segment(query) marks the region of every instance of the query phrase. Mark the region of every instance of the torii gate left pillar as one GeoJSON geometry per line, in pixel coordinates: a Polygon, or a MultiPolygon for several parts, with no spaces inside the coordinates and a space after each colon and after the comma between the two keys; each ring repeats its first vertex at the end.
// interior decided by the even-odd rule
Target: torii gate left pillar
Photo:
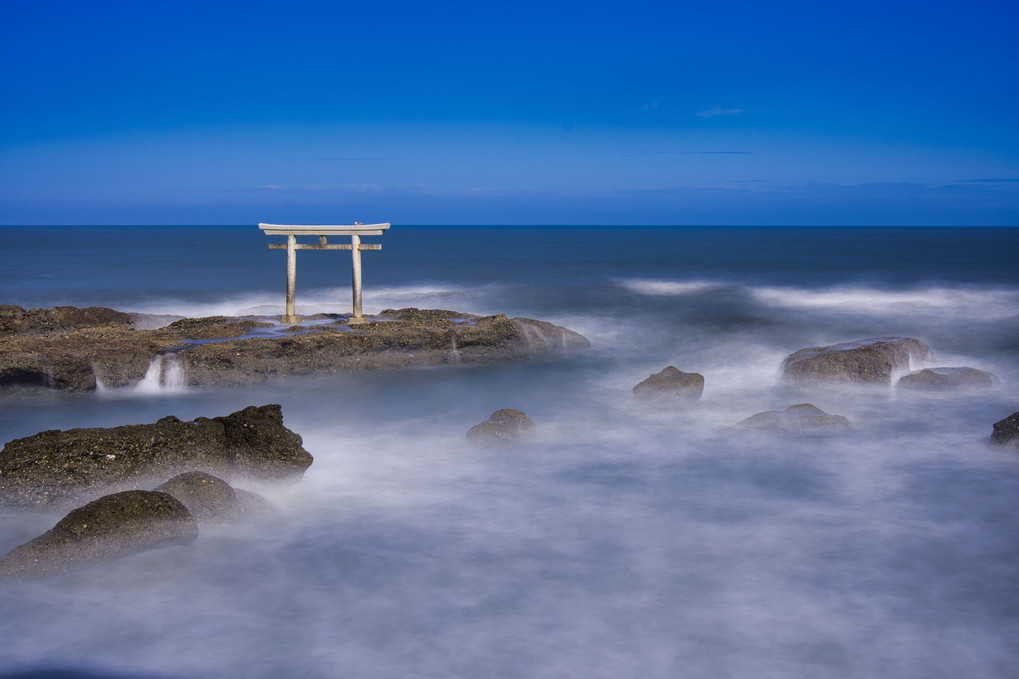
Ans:
{"type": "Polygon", "coordinates": [[[347,323],[363,322],[362,309],[361,263],[360,252],[364,250],[381,250],[381,244],[361,244],[361,236],[379,236],[391,227],[389,223],[367,225],[357,222],[353,225],[277,225],[260,223],[259,228],[268,235],[286,235],[287,243],[269,243],[268,249],[287,249],[286,312],[282,319],[283,323],[298,323],[300,319],[295,312],[296,282],[296,250],[350,250],[352,254],[352,315],[347,323]],[[331,244],[327,242],[328,236],[350,236],[351,244],[331,244]],[[300,235],[319,236],[319,243],[297,243],[296,238],[300,235]]]}

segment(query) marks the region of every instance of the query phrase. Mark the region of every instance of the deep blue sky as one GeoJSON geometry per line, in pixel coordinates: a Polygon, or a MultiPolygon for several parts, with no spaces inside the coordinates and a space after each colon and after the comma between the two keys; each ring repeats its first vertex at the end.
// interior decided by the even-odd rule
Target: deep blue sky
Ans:
{"type": "Polygon", "coordinates": [[[374,222],[456,224],[786,224],[1019,225],[1019,9],[1014,1],[928,2],[705,2],[257,2],[0,0],[0,224],[197,224],[374,222]]]}

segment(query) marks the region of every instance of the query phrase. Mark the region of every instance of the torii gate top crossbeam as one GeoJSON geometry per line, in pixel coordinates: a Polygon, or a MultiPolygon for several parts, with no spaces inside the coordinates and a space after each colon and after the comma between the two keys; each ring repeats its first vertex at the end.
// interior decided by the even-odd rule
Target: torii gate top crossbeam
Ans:
{"type": "Polygon", "coordinates": [[[390,223],[343,225],[282,225],[259,223],[259,227],[266,235],[314,235],[318,236],[341,235],[376,236],[381,235],[390,228],[390,223]]]}

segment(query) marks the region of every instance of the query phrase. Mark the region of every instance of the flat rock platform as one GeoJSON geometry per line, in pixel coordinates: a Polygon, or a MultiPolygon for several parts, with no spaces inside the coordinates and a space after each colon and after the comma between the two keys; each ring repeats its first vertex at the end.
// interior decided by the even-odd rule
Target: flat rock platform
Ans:
{"type": "Polygon", "coordinates": [[[551,357],[586,351],[591,347],[586,337],[566,328],[535,319],[472,315],[448,310],[388,309],[349,325],[347,316],[322,314],[305,317],[299,325],[282,325],[276,317],[230,317],[178,318],[126,313],[103,307],[64,307],[24,309],[13,304],[0,306],[0,388],[44,387],[76,392],[127,387],[146,381],[190,387],[247,385],[278,377],[463,364],[481,364],[551,357]]]}

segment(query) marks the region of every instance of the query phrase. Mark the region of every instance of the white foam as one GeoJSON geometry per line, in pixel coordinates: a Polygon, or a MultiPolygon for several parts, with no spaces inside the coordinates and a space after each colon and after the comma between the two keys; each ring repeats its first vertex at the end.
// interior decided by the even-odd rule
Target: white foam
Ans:
{"type": "Polygon", "coordinates": [[[652,296],[680,296],[699,293],[709,289],[719,287],[719,284],[705,281],[678,281],[643,279],[632,279],[619,281],[622,287],[632,292],[652,296]]]}
{"type": "Polygon", "coordinates": [[[1019,292],[1008,290],[934,286],[901,290],[885,290],[862,286],[836,286],[828,288],[810,289],[791,287],[771,287],[751,288],[750,292],[759,302],[773,307],[882,315],[947,313],[963,317],[971,316],[988,320],[1014,317],[1019,306],[1019,292]]]}

